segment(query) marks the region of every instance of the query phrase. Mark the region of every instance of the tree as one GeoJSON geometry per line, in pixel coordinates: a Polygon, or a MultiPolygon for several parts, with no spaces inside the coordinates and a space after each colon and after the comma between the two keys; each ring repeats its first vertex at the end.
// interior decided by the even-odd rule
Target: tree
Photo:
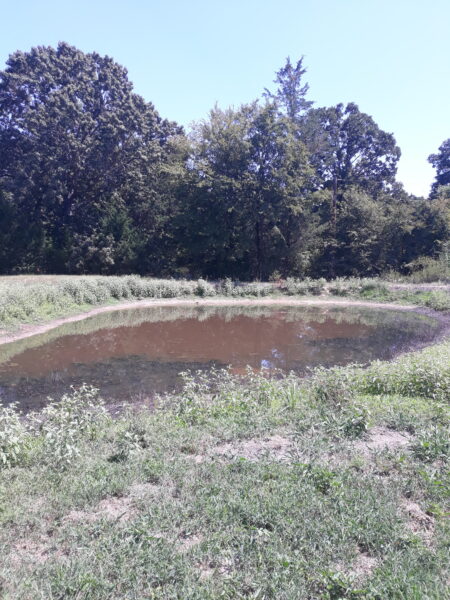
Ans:
{"type": "Polygon", "coordinates": [[[280,69],[276,74],[276,78],[273,82],[278,84],[278,88],[275,94],[266,89],[264,95],[271,100],[277,102],[284,110],[287,117],[294,123],[299,122],[304,113],[308,111],[314,102],[306,100],[306,95],[309,89],[308,83],[302,84],[302,79],[307,70],[303,66],[303,56],[294,67],[288,56],[285,66],[280,69]]]}
{"type": "Polygon", "coordinates": [[[276,104],[270,102],[261,107],[257,103],[223,111],[217,108],[211,112],[209,121],[202,122],[196,129],[191,160],[193,175],[196,181],[191,190],[189,207],[190,225],[187,245],[192,252],[191,263],[206,265],[206,274],[211,276],[228,275],[237,277],[265,279],[275,271],[299,273],[310,260],[305,244],[314,222],[310,209],[311,203],[310,179],[312,175],[305,146],[293,132],[288,120],[280,116],[276,104]]]}
{"type": "Polygon", "coordinates": [[[437,154],[433,154],[428,157],[428,160],[436,170],[436,175],[435,182],[433,183],[431,192],[432,198],[436,196],[440,186],[450,185],[450,138],[442,143],[437,154]]]}
{"type": "Polygon", "coordinates": [[[78,272],[120,270],[122,265],[129,264],[135,252],[131,231],[136,224],[141,225],[144,214],[147,218],[135,243],[141,243],[143,235],[150,234],[158,211],[157,183],[159,173],[166,160],[171,136],[179,132],[175,125],[161,119],[153,106],[134,93],[125,69],[108,57],[102,57],[96,53],[86,54],[65,43],[60,43],[56,49],[49,47],[33,48],[29,53],[17,52],[8,59],[6,69],[0,73],[0,189],[15,212],[15,237],[22,237],[23,242],[16,259],[18,268],[78,272]],[[152,216],[147,216],[150,205],[152,216]]]}
{"type": "Polygon", "coordinates": [[[382,131],[370,116],[361,112],[355,103],[345,105],[339,103],[336,107],[314,109],[309,112],[304,127],[305,140],[309,149],[322,186],[336,189],[336,197],[347,187],[356,185],[368,192],[375,193],[386,189],[394,183],[395,179],[397,163],[400,157],[400,151],[392,134],[382,131]]]}
{"type": "Polygon", "coordinates": [[[316,185],[318,189],[330,190],[330,209],[325,211],[330,222],[327,250],[329,269],[327,274],[333,278],[336,274],[336,253],[339,243],[338,236],[338,217],[339,205],[345,201],[347,191],[356,188],[374,197],[388,190],[395,182],[396,167],[400,154],[393,135],[382,131],[370,116],[360,111],[356,104],[351,103],[346,106],[339,104],[335,107],[313,109],[309,111],[302,126],[303,138],[307,144],[316,174],[316,185]]]}

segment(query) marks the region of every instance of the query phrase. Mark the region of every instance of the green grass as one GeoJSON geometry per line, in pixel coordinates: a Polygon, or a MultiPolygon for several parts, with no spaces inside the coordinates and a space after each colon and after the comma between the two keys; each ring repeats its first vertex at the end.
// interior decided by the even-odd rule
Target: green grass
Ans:
{"type": "Polygon", "coordinates": [[[444,599],[448,591],[449,505],[450,342],[386,363],[375,362],[367,371],[353,367],[317,371],[306,381],[290,375],[267,378],[250,372],[242,380],[220,370],[207,375],[186,374],[184,391],[175,397],[160,398],[157,412],[133,411],[111,420],[89,387],[66,397],[37,418],[19,421],[11,411],[0,418],[0,456],[6,456],[0,479],[1,598],[12,599],[239,599],[444,599]]]}
{"type": "Polygon", "coordinates": [[[134,301],[146,299],[223,297],[230,298],[254,298],[270,296],[284,296],[342,298],[398,303],[406,303],[442,311],[450,310],[450,294],[447,290],[421,291],[414,288],[400,289],[393,288],[387,283],[376,279],[342,278],[328,282],[323,279],[314,280],[306,278],[302,280],[291,278],[275,283],[244,283],[227,280],[216,282],[181,280],[160,280],[131,276],[56,276],[0,277],[0,329],[13,330],[24,324],[37,323],[85,311],[97,306],[103,306],[125,301],[134,301]]]}

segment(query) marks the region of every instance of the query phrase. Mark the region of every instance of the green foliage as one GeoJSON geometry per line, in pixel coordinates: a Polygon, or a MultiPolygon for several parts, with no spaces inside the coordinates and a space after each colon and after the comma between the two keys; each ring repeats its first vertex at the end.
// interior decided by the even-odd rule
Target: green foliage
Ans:
{"type": "Polygon", "coordinates": [[[411,446],[411,449],[416,457],[420,460],[427,462],[433,462],[437,460],[447,461],[450,455],[450,437],[448,427],[439,426],[435,425],[427,430],[421,432],[417,438],[411,446]]]}
{"type": "Polygon", "coordinates": [[[63,278],[52,281],[32,282],[26,285],[19,282],[11,284],[0,282],[0,322],[5,325],[47,317],[69,312],[78,307],[93,306],[121,300],[138,300],[148,298],[167,298],[182,297],[188,295],[202,295],[203,289],[214,290],[210,283],[204,282],[149,279],[143,279],[137,276],[129,276],[117,277],[89,277],[63,278]]]}
{"type": "Polygon", "coordinates": [[[388,302],[400,301],[444,311],[450,308],[450,295],[445,290],[422,291],[407,287],[397,288],[377,279],[357,278],[338,278],[328,282],[324,279],[298,278],[291,277],[271,283],[254,282],[248,283],[227,279],[215,282],[203,280],[167,280],[144,278],[134,275],[121,277],[113,276],[95,276],[41,278],[0,280],[0,327],[8,327],[36,320],[49,319],[74,312],[79,308],[86,309],[94,306],[128,300],[136,300],[193,297],[211,297],[218,295],[235,298],[246,297],[262,298],[271,295],[287,294],[287,296],[320,295],[342,296],[388,302]]]}
{"type": "Polygon", "coordinates": [[[326,571],[322,573],[322,582],[318,585],[321,589],[322,598],[328,600],[360,600],[368,597],[366,592],[368,590],[360,589],[355,589],[353,583],[350,578],[341,573],[326,571]]]}
{"type": "Polygon", "coordinates": [[[324,405],[321,413],[325,430],[335,437],[347,439],[356,439],[360,438],[367,432],[370,415],[369,411],[363,406],[356,404],[349,404],[344,406],[336,405],[336,410],[331,412],[325,408],[328,405],[324,405]]]}
{"type": "Polygon", "coordinates": [[[307,72],[303,65],[303,56],[294,67],[291,62],[288,56],[285,66],[276,73],[277,77],[273,82],[278,84],[277,92],[273,94],[266,89],[264,95],[268,98],[275,101],[283,110],[292,123],[299,124],[302,116],[314,103],[305,99],[310,86],[306,83],[302,85],[302,81],[303,75],[307,72]]]}
{"type": "Polygon", "coordinates": [[[186,209],[189,214],[185,231],[189,260],[188,268],[195,273],[202,264],[202,272],[210,277],[230,276],[248,279],[267,279],[276,269],[295,272],[304,270],[303,265],[309,264],[311,251],[305,249],[311,237],[315,219],[312,213],[311,182],[312,171],[309,164],[306,149],[289,122],[279,115],[276,103],[266,103],[265,107],[254,103],[235,110],[221,110],[217,107],[211,111],[209,120],[201,122],[195,129],[192,136],[191,174],[192,180],[186,209]]]}
{"type": "Polygon", "coordinates": [[[279,289],[289,295],[306,295],[310,294],[315,295],[319,295],[325,290],[326,280],[322,278],[315,280],[307,277],[303,279],[289,277],[284,281],[282,282],[279,289]]]}
{"type": "Polygon", "coordinates": [[[393,363],[377,361],[373,362],[369,367],[358,374],[359,388],[366,393],[373,394],[398,394],[412,397],[417,396],[446,401],[450,398],[450,346],[447,342],[437,346],[425,349],[419,353],[412,353],[401,356],[393,363]]]}
{"type": "MultiPolygon", "coordinates": [[[[8,252],[15,252],[13,267],[17,270],[44,270],[52,272],[121,272],[125,264],[129,267],[140,252],[155,252],[145,245],[147,235],[160,240],[160,251],[164,245],[162,232],[171,193],[172,178],[162,174],[162,170],[171,165],[177,152],[169,142],[181,132],[178,128],[160,118],[154,107],[132,91],[126,70],[111,59],[94,53],[86,54],[65,43],[60,43],[57,48],[37,47],[26,53],[18,51],[9,57],[6,69],[0,73],[0,148],[3,159],[0,174],[0,198],[8,200],[8,211],[13,213],[8,252]],[[165,180],[165,190],[161,189],[158,179],[165,180]]],[[[0,269],[9,268],[6,262],[0,269]]]]}
{"type": "Polygon", "coordinates": [[[338,408],[344,406],[350,402],[354,396],[353,373],[351,369],[343,369],[338,367],[330,369],[319,367],[313,371],[311,382],[310,381],[312,398],[316,401],[323,405],[329,405],[338,408]]]}
{"type": "Polygon", "coordinates": [[[324,467],[313,465],[309,463],[299,463],[294,465],[297,473],[311,483],[314,488],[323,494],[327,494],[331,491],[339,488],[341,484],[336,476],[336,473],[324,467]]]}
{"type": "Polygon", "coordinates": [[[214,296],[216,293],[215,286],[208,282],[202,279],[199,279],[196,286],[195,291],[196,295],[201,296],[199,297],[214,296]]]}
{"type": "Polygon", "coordinates": [[[442,143],[437,154],[433,154],[429,156],[428,160],[436,170],[436,179],[433,185],[432,192],[435,196],[440,186],[446,186],[450,184],[450,138],[442,143]]]}
{"type": "Polygon", "coordinates": [[[106,418],[106,410],[103,401],[98,398],[98,390],[92,387],[85,385],[69,394],[65,394],[58,402],[51,401],[35,419],[35,425],[38,429],[41,440],[41,449],[44,459],[57,469],[65,468],[76,460],[80,453],[80,446],[86,438],[91,439],[95,438],[106,418]]]}
{"type": "Polygon", "coordinates": [[[432,291],[428,296],[428,297],[425,301],[425,305],[435,310],[442,311],[446,311],[450,310],[450,294],[443,291],[432,291]]]}
{"type": "MultiPolygon", "coordinates": [[[[277,92],[264,91],[264,102],[255,101],[235,109],[212,109],[208,118],[195,125],[189,137],[175,124],[162,119],[153,106],[134,93],[125,69],[110,58],[82,51],[62,42],[56,48],[40,47],[10,55],[0,80],[0,273],[79,273],[122,274],[132,272],[160,277],[179,276],[212,279],[231,277],[246,280],[371,275],[393,270],[405,273],[418,257],[436,257],[449,241],[450,233],[448,182],[448,139],[430,159],[438,171],[431,201],[409,196],[394,179],[400,152],[392,135],[381,130],[372,118],[352,103],[314,109],[308,95],[303,59],[291,64],[290,58],[276,74],[277,92]]],[[[76,303],[93,304],[98,301],[95,290],[85,287],[76,303]]],[[[265,287],[246,290],[249,295],[264,295],[265,287]]],[[[112,297],[126,297],[118,282],[112,297]]],[[[200,286],[203,291],[212,292],[212,287],[200,286]]]]}
{"type": "Polygon", "coordinates": [[[441,282],[450,281],[450,244],[449,249],[443,250],[437,258],[427,257],[419,257],[406,266],[410,270],[410,274],[402,278],[403,281],[407,281],[413,283],[425,283],[443,281],[441,282]]]}
{"type": "Polygon", "coordinates": [[[17,411],[16,406],[13,404],[8,406],[0,406],[0,469],[13,466],[20,463],[26,455],[26,453],[29,443],[26,426],[22,423],[20,412],[17,411]]]}

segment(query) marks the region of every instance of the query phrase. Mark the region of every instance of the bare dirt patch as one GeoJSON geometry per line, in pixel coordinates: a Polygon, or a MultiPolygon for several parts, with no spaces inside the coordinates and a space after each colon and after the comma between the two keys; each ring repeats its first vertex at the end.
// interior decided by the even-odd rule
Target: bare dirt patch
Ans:
{"type": "MultiPolygon", "coordinates": [[[[250,461],[256,461],[266,457],[278,461],[285,461],[291,458],[293,447],[291,440],[280,435],[276,435],[263,439],[253,439],[231,442],[222,444],[215,447],[208,453],[208,457],[217,456],[230,460],[238,458],[244,458],[250,461]]],[[[195,462],[203,462],[198,455],[195,462]]]]}
{"type": "Polygon", "coordinates": [[[155,496],[161,492],[161,487],[156,484],[148,483],[137,483],[132,485],[128,490],[128,494],[120,497],[112,497],[106,498],[99,502],[97,506],[91,511],[72,510],[64,517],[64,521],[92,523],[102,519],[113,521],[128,521],[136,515],[137,511],[136,502],[150,495],[155,496]]]}
{"type": "Polygon", "coordinates": [[[218,561],[203,563],[199,565],[199,576],[200,580],[206,580],[212,578],[213,576],[230,577],[232,570],[232,564],[230,560],[226,560],[220,561],[218,561]]]}
{"type": "Polygon", "coordinates": [[[364,580],[370,577],[372,573],[379,563],[378,559],[365,553],[360,552],[351,566],[350,574],[360,581],[364,580]]]}
{"type": "Polygon", "coordinates": [[[401,507],[403,512],[408,516],[407,526],[410,531],[422,538],[427,547],[431,545],[434,532],[434,527],[435,523],[434,518],[429,515],[427,515],[417,503],[405,499],[402,503],[401,507]]]}
{"type": "Polygon", "coordinates": [[[356,558],[348,565],[346,565],[339,563],[334,566],[334,570],[344,574],[359,583],[363,582],[371,576],[374,570],[379,564],[379,560],[358,548],[356,558]]]}
{"type": "Polygon", "coordinates": [[[41,564],[47,560],[51,554],[54,554],[55,550],[50,542],[50,536],[49,538],[27,539],[16,543],[13,548],[12,553],[12,561],[16,564],[26,562],[37,564],[41,564]]]}
{"type": "Polygon", "coordinates": [[[150,483],[137,483],[132,485],[129,489],[129,494],[134,497],[139,498],[144,497],[148,495],[155,495],[160,493],[161,489],[158,485],[150,483]]]}
{"type": "Polygon", "coordinates": [[[369,455],[373,452],[385,450],[392,450],[409,445],[413,436],[406,432],[400,432],[382,427],[374,427],[366,433],[366,439],[357,441],[353,443],[353,448],[362,454],[369,455]]]}
{"type": "Polygon", "coordinates": [[[93,511],[80,511],[74,510],[69,512],[64,519],[64,521],[73,522],[80,522],[91,523],[103,519],[111,521],[125,521],[129,520],[134,516],[136,511],[133,506],[133,498],[130,496],[125,496],[123,497],[113,497],[102,500],[93,511]]]}
{"type": "Polygon", "coordinates": [[[178,551],[182,553],[186,553],[194,547],[200,544],[204,539],[203,535],[199,534],[195,534],[189,535],[184,534],[180,536],[180,537],[177,543],[177,547],[178,551]]]}

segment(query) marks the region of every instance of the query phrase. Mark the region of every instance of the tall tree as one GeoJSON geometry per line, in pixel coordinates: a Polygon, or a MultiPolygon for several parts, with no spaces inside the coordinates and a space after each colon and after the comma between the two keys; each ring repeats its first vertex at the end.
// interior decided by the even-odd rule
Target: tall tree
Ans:
{"type": "Polygon", "coordinates": [[[305,246],[313,221],[311,214],[311,172],[305,147],[293,132],[288,121],[280,116],[276,104],[270,102],[261,107],[256,103],[242,107],[236,111],[215,109],[211,113],[209,121],[201,123],[197,129],[192,160],[193,168],[197,175],[197,183],[191,195],[190,215],[193,220],[191,231],[196,232],[192,250],[197,246],[196,262],[201,261],[210,266],[209,275],[225,274],[247,278],[266,278],[277,270],[285,272],[299,272],[309,260],[305,246]]]}
{"type": "Polygon", "coordinates": [[[17,52],[8,59],[6,69],[0,73],[0,187],[16,212],[17,237],[22,232],[23,244],[18,262],[21,267],[58,271],[107,271],[115,265],[120,271],[120,262],[130,262],[133,251],[129,231],[131,222],[139,222],[150,204],[157,211],[156,184],[159,169],[166,159],[167,140],[177,131],[174,125],[161,119],[153,106],[134,93],[125,69],[111,59],[94,53],[86,54],[67,44],[61,42],[56,49],[49,47],[33,48],[29,53],[17,52]],[[124,247],[128,245],[127,256],[123,255],[124,247]],[[127,239],[125,244],[120,241],[124,234],[127,239]]]}
{"type": "Polygon", "coordinates": [[[308,147],[316,174],[316,184],[318,188],[330,190],[330,210],[326,212],[330,224],[328,238],[328,254],[329,270],[328,275],[332,277],[336,275],[336,254],[339,243],[338,237],[338,219],[339,205],[345,201],[346,193],[349,189],[359,188],[365,193],[374,196],[388,190],[395,182],[396,167],[400,154],[393,135],[382,131],[370,116],[361,112],[356,104],[350,103],[345,106],[341,104],[330,108],[320,108],[310,110],[302,126],[304,139],[308,147]]]}
{"type": "Polygon", "coordinates": [[[299,122],[301,117],[310,109],[314,102],[305,99],[309,89],[309,84],[302,81],[307,69],[303,67],[303,57],[297,61],[295,67],[291,62],[290,57],[288,57],[284,66],[276,74],[276,78],[273,82],[279,85],[275,94],[266,89],[264,95],[269,99],[278,103],[282,108],[286,116],[293,122],[299,122]]]}
{"type": "Polygon", "coordinates": [[[429,156],[428,160],[436,170],[436,177],[432,187],[432,196],[435,197],[440,186],[450,185],[450,138],[443,142],[439,148],[438,153],[429,156]]]}

